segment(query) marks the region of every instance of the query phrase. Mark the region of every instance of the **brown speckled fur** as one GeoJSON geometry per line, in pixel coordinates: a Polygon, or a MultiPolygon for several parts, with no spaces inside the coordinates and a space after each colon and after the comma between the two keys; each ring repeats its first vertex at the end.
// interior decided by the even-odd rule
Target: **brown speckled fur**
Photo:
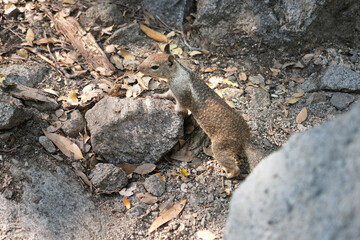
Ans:
{"type": "Polygon", "coordinates": [[[202,81],[198,79],[192,71],[180,63],[171,55],[163,53],[150,55],[139,67],[139,71],[154,77],[163,78],[167,79],[172,93],[168,92],[166,96],[172,95],[176,99],[176,110],[181,111],[185,109],[191,111],[194,117],[200,126],[210,138],[212,142],[212,148],[215,159],[220,163],[225,170],[228,178],[237,177],[240,173],[236,161],[243,152],[247,155],[251,169],[261,160],[262,154],[255,148],[251,142],[250,131],[246,122],[241,115],[237,113],[232,109],[212,90],[202,81]]]}

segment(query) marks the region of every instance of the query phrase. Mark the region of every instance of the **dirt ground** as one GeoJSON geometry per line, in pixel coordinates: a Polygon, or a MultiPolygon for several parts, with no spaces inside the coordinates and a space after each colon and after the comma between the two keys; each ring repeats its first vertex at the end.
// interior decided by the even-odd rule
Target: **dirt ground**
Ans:
{"type": "MultiPolygon", "coordinates": [[[[133,207],[126,209],[119,194],[97,195],[72,171],[74,162],[58,151],[53,154],[47,152],[40,144],[38,138],[43,135],[42,128],[46,129],[51,123],[52,111],[40,111],[33,108],[33,115],[31,119],[13,129],[0,131],[0,193],[15,204],[23,204],[23,193],[32,183],[27,174],[17,174],[33,167],[40,172],[56,172],[58,168],[67,169],[63,176],[73,181],[81,187],[78,193],[88,196],[94,204],[93,212],[100,212],[103,224],[111,224],[102,218],[111,218],[113,227],[108,226],[110,235],[91,236],[95,239],[212,239],[212,235],[200,237],[203,229],[211,232],[217,239],[221,239],[229,209],[231,194],[241,183],[241,179],[225,179],[217,162],[202,152],[191,162],[174,161],[168,156],[158,163],[155,171],[166,177],[166,192],[153,204],[145,204],[136,197],[136,193],[146,192],[143,184],[147,176],[133,175],[129,180],[128,187],[136,185],[133,195],[128,197],[133,207]],[[183,211],[175,218],[149,235],[148,230],[151,224],[167,207],[187,198],[187,203],[183,211]],[[189,176],[180,173],[180,169],[188,169],[189,176]]],[[[295,56],[268,47],[260,42],[254,42],[244,34],[235,33],[231,40],[227,39],[220,43],[208,43],[206,53],[192,56],[179,35],[174,36],[171,43],[182,49],[181,58],[189,63],[200,78],[210,84],[216,91],[223,93],[227,88],[243,90],[243,94],[236,96],[231,93],[227,99],[231,106],[240,111],[249,123],[256,146],[267,154],[277,150],[293,134],[300,132],[334,118],[349,109],[338,110],[330,102],[331,92],[306,90],[304,85],[309,79],[320,78],[323,71],[333,62],[340,62],[360,73],[359,65],[351,61],[352,50],[346,46],[328,44],[295,56]],[[300,122],[295,120],[303,108],[307,110],[306,119],[300,122]],[[315,92],[321,94],[323,100],[310,102],[309,98],[315,92]],[[303,57],[307,54],[314,54],[306,64],[303,57]],[[223,79],[218,83],[213,79],[214,75],[223,79]],[[253,89],[261,90],[262,94],[258,95],[253,89]],[[260,73],[264,78],[256,78],[260,73]]],[[[110,89],[125,74],[131,71],[117,69],[113,75],[106,77],[93,74],[91,70],[71,78],[63,72],[73,73],[73,65],[78,65],[84,70],[89,70],[86,60],[78,54],[74,62],[61,64],[61,68],[52,66],[44,61],[39,55],[29,52],[27,57],[17,52],[24,47],[28,30],[32,29],[35,34],[35,41],[49,36],[61,40],[62,44],[32,45],[36,48],[41,48],[41,54],[52,60],[56,54],[67,54],[74,49],[60,33],[55,30],[51,21],[40,7],[35,6],[26,14],[20,12],[16,20],[0,17],[0,57],[1,67],[19,64],[39,63],[48,67],[49,71],[44,80],[34,87],[40,89],[53,89],[63,96],[74,90],[80,95],[84,87],[92,83],[108,83],[110,89]]],[[[143,45],[130,44],[126,47],[140,63],[148,55],[158,51],[159,43],[149,38],[143,45]]],[[[126,23],[145,22],[144,14],[138,8],[124,5],[123,10],[127,12],[125,19],[126,23]]],[[[188,41],[191,46],[197,46],[203,40],[194,29],[188,41]]],[[[69,8],[73,16],[87,9],[87,5],[78,4],[69,8]]],[[[91,155],[89,151],[81,163],[87,176],[91,155]]],[[[94,37],[102,48],[109,35],[100,34],[94,37]]],[[[1,239],[11,239],[11,229],[6,234],[0,230],[1,239]]],[[[154,92],[162,91],[161,86],[154,91],[143,91],[141,96],[150,95],[154,92]]],[[[151,27],[160,32],[164,31],[163,26],[152,23],[151,27]]],[[[60,11],[66,7],[61,5],[54,5],[53,11],[60,11]]],[[[5,9],[5,2],[0,0],[0,9],[5,9]]],[[[18,5],[26,6],[27,1],[18,1],[18,5]]],[[[80,110],[83,114],[92,106],[88,106],[80,110]]]]}

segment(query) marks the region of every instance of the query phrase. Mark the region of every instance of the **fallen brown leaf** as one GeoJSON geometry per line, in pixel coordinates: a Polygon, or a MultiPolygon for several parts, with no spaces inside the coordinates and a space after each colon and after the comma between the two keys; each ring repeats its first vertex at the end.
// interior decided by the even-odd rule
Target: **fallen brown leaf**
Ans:
{"type": "Polygon", "coordinates": [[[119,164],[116,166],[120,168],[124,171],[126,171],[124,172],[128,175],[134,172],[134,170],[139,166],[132,164],[119,164]]]}
{"type": "Polygon", "coordinates": [[[165,182],[166,182],[166,178],[159,173],[154,174],[158,176],[164,181],[165,182]]]}
{"type": "Polygon", "coordinates": [[[149,233],[151,233],[164,224],[168,222],[178,216],[181,212],[185,206],[187,199],[180,201],[174,205],[164,212],[157,218],[155,220],[152,224],[149,229],[149,233]]]}
{"type": "Polygon", "coordinates": [[[153,204],[157,202],[158,200],[158,198],[154,196],[153,196],[149,193],[145,192],[147,193],[140,193],[136,194],[136,197],[138,197],[140,201],[148,204],[153,204]]]}
{"type": "Polygon", "coordinates": [[[290,98],[286,98],[286,102],[289,104],[294,104],[298,102],[299,100],[299,98],[292,97],[290,98]]]}
{"type": "Polygon", "coordinates": [[[194,158],[194,156],[192,152],[185,149],[182,149],[172,154],[170,157],[171,158],[175,160],[185,162],[189,162],[193,160],[194,158]]]}
{"type": "Polygon", "coordinates": [[[296,123],[300,124],[305,121],[308,115],[306,107],[304,107],[299,113],[296,118],[296,123]]]}
{"type": "Polygon", "coordinates": [[[70,158],[72,158],[75,160],[79,160],[84,158],[81,151],[78,146],[69,139],[65,137],[55,133],[50,133],[43,129],[42,130],[47,138],[49,138],[59,149],[63,154],[70,158]]]}
{"type": "Polygon", "coordinates": [[[120,49],[119,54],[121,56],[125,59],[130,60],[135,60],[135,57],[132,53],[125,49],[120,49]]]}
{"type": "Polygon", "coordinates": [[[166,36],[161,33],[158,32],[142,24],[140,24],[140,29],[150,38],[156,41],[161,42],[168,42],[168,40],[166,36]]]}
{"type": "Polygon", "coordinates": [[[126,197],[123,197],[122,201],[123,199],[123,203],[126,208],[126,209],[130,209],[131,208],[131,204],[129,199],[125,196],[126,197]]]}
{"type": "Polygon", "coordinates": [[[143,175],[147,174],[153,171],[154,169],[155,171],[156,165],[151,163],[146,163],[144,164],[143,164],[137,167],[133,172],[138,174],[143,175]]]}
{"type": "Polygon", "coordinates": [[[247,79],[247,75],[243,72],[239,74],[239,79],[242,81],[246,81],[247,79]]]}
{"type": "Polygon", "coordinates": [[[298,93],[294,93],[293,96],[293,97],[298,98],[302,98],[300,97],[304,96],[304,92],[296,92],[298,93]]]}

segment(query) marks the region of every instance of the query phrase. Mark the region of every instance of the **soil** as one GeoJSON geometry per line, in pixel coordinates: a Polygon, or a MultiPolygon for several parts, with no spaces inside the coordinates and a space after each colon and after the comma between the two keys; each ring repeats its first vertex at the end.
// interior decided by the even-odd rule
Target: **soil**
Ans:
{"type": "MultiPolygon", "coordinates": [[[[251,127],[253,139],[257,147],[267,154],[277,150],[293,134],[300,132],[334,118],[348,109],[338,110],[329,102],[333,92],[315,91],[324,95],[326,100],[318,103],[310,104],[306,101],[312,93],[305,91],[295,104],[286,103],[286,98],[292,97],[294,93],[302,92],[302,83],[291,80],[295,75],[299,79],[320,78],[324,69],[333,62],[340,62],[359,73],[360,69],[359,64],[350,60],[354,50],[347,46],[326,44],[318,47],[311,52],[305,52],[295,56],[269,48],[260,42],[255,42],[244,33],[234,33],[231,38],[218,43],[213,42],[206,45],[208,53],[190,57],[186,53],[183,58],[190,62],[201,80],[208,81],[211,76],[221,76],[239,85],[239,89],[244,90],[244,94],[238,99],[231,99],[235,108],[243,114],[251,127]],[[254,87],[248,77],[262,75],[265,80],[265,92],[270,101],[270,105],[266,107],[256,107],[251,101],[255,94],[248,90],[254,87]],[[303,56],[310,53],[315,54],[310,62],[298,68],[287,64],[302,61],[303,56]],[[306,120],[301,123],[296,123],[296,117],[305,106],[308,113],[306,120]],[[214,71],[204,73],[204,69],[216,66],[214,71]],[[246,73],[247,80],[241,80],[241,73],[246,73]],[[275,73],[270,69],[279,69],[279,74],[275,73]],[[225,71],[233,67],[234,71],[225,71]]],[[[221,239],[229,210],[230,194],[241,184],[242,179],[225,179],[218,164],[215,160],[201,152],[193,162],[182,162],[171,160],[168,156],[158,163],[155,171],[166,177],[166,191],[155,204],[144,204],[135,195],[146,191],[143,185],[148,175],[142,176],[133,173],[127,186],[136,183],[134,195],[128,196],[132,207],[127,210],[121,201],[123,197],[116,193],[108,195],[98,195],[78,178],[73,171],[66,171],[65,175],[82,185],[84,192],[91,193],[90,199],[95,205],[98,214],[115,221],[111,224],[108,237],[93,236],[94,239],[193,239],[201,239],[195,234],[203,229],[213,233],[217,239],[221,239]],[[151,224],[161,213],[165,203],[169,206],[187,198],[187,203],[183,211],[173,220],[148,235],[148,230],[151,224]],[[188,169],[189,176],[180,173],[181,169],[188,169]]],[[[51,155],[40,145],[38,138],[43,135],[42,128],[46,129],[52,123],[46,116],[52,116],[53,112],[40,112],[34,108],[32,119],[10,130],[0,131],[0,193],[7,199],[16,203],[22,203],[24,190],[30,183],[26,175],[18,175],[14,169],[27,169],[34,166],[41,171],[55,171],[56,167],[73,169],[73,161],[60,152],[51,155]]],[[[74,89],[80,93],[83,88],[91,83],[102,83],[103,77],[94,76],[90,71],[74,78],[67,78],[62,71],[47,64],[37,55],[30,53],[28,58],[16,57],[16,51],[22,48],[27,30],[31,28],[39,38],[50,37],[65,40],[52,26],[50,20],[40,8],[35,7],[28,14],[20,13],[16,20],[0,17],[0,56],[1,66],[36,62],[46,65],[50,70],[49,74],[35,87],[39,89],[48,88],[58,91],[62,96],[74,89]]],[[[127,46],[140,62],[151,53],[158,51],[156,42],[150,39],[143,46],[131,45],[127,46]]],[[[137,6],[123,5],[123,10],[127,12],[126,23],[143,22],[144,16],[137,6]]],[[[196,30],[192,30],[188,43],[195,47],[203,40],[196,30]]],[[[180,36],[174,36],[171,41],[187,53],[191,52],[185,45],[180,36]]],[[[74,48],[65,43],[56,47],[52,46],[51,52],[69,52],[74,48]]],[[[80,4],[68,7],[73,16],[90,7],[80,4]]],[[[85,160],[81,161],[87,175],[91,155],[87,152],[85,160]]],[[[107,78],[108,82],[114,83],[119,76],[127,72],[119,70],[114,75],[107,78]]],[[[101,47],[109,35],[96,35],[96,39],[101,47]]],[[[80,55],[75,62],[87,70],[86,61],[80,55]]],[[[235,87],[223,82],[216,86],[217,90],[235,87]]],[[[153,28],[159,31],[163,31],[162,25],[151,23],[153,28]]],[[[52,59],[51,55],[45,47],[42,54],[52,59]]],[[[0,1],[0,12],[6,7],[4,1],[0,1]]],[[[66,6],[61,5],[54,9],[63,10],[66,6]]],[[[0,230],[0,235],[7,239],[6,234],[0,230]]],[[[24,7],[27,1],[18,1],[24,7]]],[[[70,72],[71,66],[65,66],[70,72]]],[[[88,108],[83,108],[83,115],[88,108]]],[[[150,95],[152,91],[142,94],[150,95]]],[[[258,84],[256,88],[263,89],[258,84]]]]}

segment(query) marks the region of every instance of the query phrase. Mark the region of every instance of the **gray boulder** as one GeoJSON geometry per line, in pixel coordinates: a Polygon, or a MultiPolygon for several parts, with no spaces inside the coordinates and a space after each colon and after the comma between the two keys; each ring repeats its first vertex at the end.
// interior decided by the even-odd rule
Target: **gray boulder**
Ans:
{"type": "Polygon", "coordinates": [[[343,110],[347,108],[351,103],[355,101],[355,97],[353,95],[346,93],[337,92],[336,94],[335,92],[331,98],[330,103],[335,107],[340,110],[343,110]]]}
{"type": "Polygon", "coordinates": [[[312,128],[306,132],[292,136],[282,149],[263,160],[240,186],[236,191],[231,201],[230,212],[225,231],[224,240],[241,239],[300,239],[304,240],[320,239],[325,240],[360,239],[360,205],[358,199],[360,199],[360,163],[359,159],[360,151],[360,105],[358,104],[348,113],[331,122],[327,122],[321,126],[312,128]]]}
{"type": "Polygon", "coordinates": [[[358,13],[359,5],[359,1],[355,0],[348,0],[342,1],[340,8],[338,1],[332,0],[292,1],[263,1],[251,0],[247,1],[229,0],[225,1],[213,0],[199,0],[197,3],[197,18],[194,25],[200,26],[200,31],[202,35],[211,40],[222,41],[228,42],[228,40],[234,39],[233,33],[229,34],[228,29],[236,29],[237,32],[245,32],[256,39],[273,46],[278,47],[288,46],[290,50],[300,49],[307,45],[306,43],[320,43],[325,40],[338,40],[350,42],[355,45],[360,43],[359,40],[358,24],[360,16],[358,13]]]}
{"type": "Polygon", "coordinates": [[[44,78],[48,73],[49,69],[44,65],[36,63],[28,63],[26,64],[16,64],[8,66],[4,66],[0,67],[0,71],[5,77],[7,82],[25,85],[25,86],[29,87],[33,87],[35,86],[44,79],[44,78]]]}
{"type": "Polygon", "coordinates": [[[359,92],[360,90],[360,74],[359,74],[344,66],[338,65],[332,65],[327,68],[320,81],[320,89],[327,90],[335,91],[354,92],[359,92]]]}
{"type": "Polygon", "coordinates": [[[85,14],[80,15],[80,22],[84,27],[88,27],[101,26],[102,28],[110,26],[116,24],[121,24],[125,21],[122,15],[122,11],[120,7],[120,5],[108,3],[100,3],[93,6],[86,10],[85,14]]]}
{"type": "Polygon", "coordinates": [[[194,4],[194,1],[190,0],[143,0],[143,8],[149,13],[156,19],[157,17],[165,23],[178,29],[178,30],[182,30],[184,18],[190,14],[194,4]]]}
{"type": "Polygon", "coordinates": [[[147,41],[150,39],[141,31],[140,26],[138,23],[133,23],[122,27],[117,30],[105,41],[105,45],[115,44],[123,46],[127,46],[131,44],[136,44],[134,43],[147,41]]]}
{"type": "Polygon", "coordinates": [[[183,132],[183,118],[174,112],[171,101],[151,98],[144,98],[132,99],[134,98],[121,99],[113,97],[106,97],[100,101],[92,108],[85,115],[91,135],[91,143],[94,151],[102,156],[109,162],[114,164],[125,163],[141,164],[146,162],[151,163],[156,163],[178,142],[178,138],[182,136],[183,132]]]}

